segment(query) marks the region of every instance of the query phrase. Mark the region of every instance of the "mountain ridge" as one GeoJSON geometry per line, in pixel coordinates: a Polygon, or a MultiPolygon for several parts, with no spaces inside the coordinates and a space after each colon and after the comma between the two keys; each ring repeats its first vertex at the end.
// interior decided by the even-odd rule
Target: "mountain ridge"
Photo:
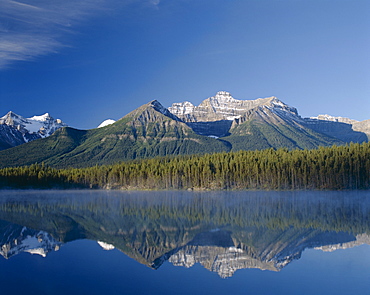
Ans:
{"type": "Polygon", "coordinates": [[[0,150],[13,147],[25,143],[32,141],[36,139],[43,138],[47,137],[54,133],[57,129],[69,126],[59,119],[55,119],[48,113],[38,116],[34,116],[30,118],[26,118],[19,115],[11,111],[9,111],[6,115],[0,118],[0,150]]]}
{"type": "Polygon", "coordinates": [[[134,110],[113,124],[100,128],[85,130],[79,130],[68,127],[59,129],[51,136],[9,149],[0,152],[0,167],[28,165],[37,162],[41,162],[56,167],[68,167],[72,166],[79,167],[100,164],[110,164],[120,161],[138,158],[146,158],[158,156],[171,155],[224,151],[228,150],[224,143],[215,139],[198,135],[191,128],[171,114],[157,101],[152,101],[134,110]]]}
{"type": "Polygon", "coordinates": [[[341,122],[299,117],[297,109],[286,104],[274,97],[249,101],[234,99],[227,91],[222,91],[203,101],[199,106],[195,106],[188,102],[174,104],[169,108],[165,108],[158,100],[153,100],[132,111],[114,123],[98,128],[87,130],[79,130],[68,127],[60,128],[50,136],[33,141],[26,144],[9,149],[0,152],[0,167],[19,166],[42,162],[55,167],[81,167],[113,163],[140,158],[147,158],[159,156],[209,153],[272,148],[305,149],[316,148],[320,146],[341,145],[351,142],[363,142],[369,140],[364,132],[354,131],[351,124],[341,122]]]}

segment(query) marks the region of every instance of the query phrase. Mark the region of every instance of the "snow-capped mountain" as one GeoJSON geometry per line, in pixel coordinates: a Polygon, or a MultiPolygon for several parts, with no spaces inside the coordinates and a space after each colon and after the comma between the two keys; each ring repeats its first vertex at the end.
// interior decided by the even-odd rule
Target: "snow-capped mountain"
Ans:
{"type": "Polygon", "coordinates": [[[59,119],[55,119],[48,113],[38,116],[34,116],[30,118],[25,118],[11,111],[4,116],[0,118],[0,150],[8,148],[22,144],[39,138],[43,138],[51,135],[58,129],[62,127],[66,127],[67,125],[59,119]]]}
{"type": "Polygon", "coordinates": [[[298,114],[297,109],[286,104],[281,101],[276,97],[260,98],[253,100],[243,100],[235,99],[229,92],[223,91],[218,91],[216,95],[203,100],[198,106],[194,106],[191,102],[187,101],[173,104],[168,109],[172,114],[176,116],[194,130],[198,134],[215,138],[227,136],[233,128],[240,124],[252,119],[256,119],[264,123],[271,124],[278,122],[289,122],[300,127],[305,122],[298,114]]]}
{"type": "Polygon", "coordinates": [[[45,258],[48,252],[60,250],[59,249],[62,243],[57,241],[48,233],[44,231],[34,230],[29,228],[16,225],[9,224],[6,231],[4,232],[2,237],[0,237],[0,255],[7,259],[20,253],[25,252],[32,254],[37,254],[45,258]]]}
{"type": "Polygon", "coordinates": [[[179,103],[174,103],[171,107],[167,108],[170,112],[186,122],[206,122],[222,120],[231,120],[238,119],[243,116],[249,111],[258,107],[265,106],[280,112],[285,112],[288,114],[293,115],[298,117],[298,113],[296,109],[285,104],[275,97],[261,98],[254,100],[240,100],[233,98],[229,92],[223,91],[218,91],[215,96],[206,99],[199,104],[199,106],[195,106],[190,102],[187,101],[179,103]]]}
{"type": "Polygon", "coordinates": [[[272,126],[283,125],[295,128],[298,133],[303,129],[308,128],[327,136],[338,139],[345,142],[360,142],[367,141],[370,136],[370,120],[360,122],[355,120],[341,117],[335,117],[328,115],[319,115],[318,117],[306,118],[302,118],[298,113],[297,109],[286,104],[276,97],[260,98],[253,100],[241,100],[233,98],[229,92],[223,91],[218,91],[216,95],[208,98],[203,101],[197,106],[188,101],[173,104],[168,110],[190,126],[193,130],[199,134],[214,137],[221,137],[226,136],[242,123],[252,120],[272,126]]]}
{"type": "Polygon", "coordinates": [[[101,128],[112,124],[116,122],[115,120],[111,119],[107,119],[105,120],[101,123],[99,125],[97,128],[101,128]]]}
{"type": "MultiPolygon", "coordinates": [[[[19,148],[0,153],[0,167],[28,165],[36,162],[55,165],[63,158],[63,165],[78,166],[108,164],[132,159],[171,155],[221,152],[275,148],[304,149],[312,149],[321,146],[341,145],[352,142],[363,143],[370,139],[370,120],[350,124],[336,121],[300,117],[296,108],[290,106],[275,97],[261,98],[253,100],[243,100],[235,99],[227,91],[219,91],[216,95],[203,100],[197,107],[190,102],[176,103],[167,109],[159,101],[153,100],[132,111],[113,124],[100,128],[96,128],[88,131],[64,128],[54,133],[53,137],[23,145],[19,148]],[[55,141],[68,144],[55,145],[55,141]]],[[[38,138],[51,134],[43,124],[51,120],[48,115],[26,119],[9,112],[0,122],[0,149],[5,149],[38,138]]]]}

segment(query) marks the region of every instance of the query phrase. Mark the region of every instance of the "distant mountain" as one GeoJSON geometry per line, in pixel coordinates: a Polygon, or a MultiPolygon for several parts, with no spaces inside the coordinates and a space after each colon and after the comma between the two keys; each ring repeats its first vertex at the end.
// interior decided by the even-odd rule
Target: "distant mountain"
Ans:
{"type": "Polygon", "coordinates": [[[335,122],[328,124],[325,120],[313,119],[308,119],[300,117],[296,108],[287,105],[275,97],[263,98],[252,100],[238,100],[233,98],[229,92],[221,91],[214,96],[203,101],[199,106],[195,106],[189,102],[175,103],[169,108],[171,112],[185,122],[198,134],[214,137],[220,137],[231,144],[231,150],[242,150],[286,147],[291,149],[298,148],[312,148],[348,142],[360,142],[367,141],[366,133],[354,131],[350,124],[335,122]]]}
{"type": "Polygon", "coordinates": [[[320,146],[340,145],[350,142],[363,142],[369,140],[364,132],[354,130],[350,124],[340,122],[316,119],[307,119],[300,117],[297,110],[293,107],[287,105],[275,97],[252,100],[238,100],[233,98],[230,93],[223,91],[203,101],[199,106],[195,106],[189,102],[176,103],[167,109],[155,100],[148,103],[138,108],[117,121],[99,128],[84,131],[70,128],[63,128],[56,131],[52,136],[34,141],[0,152],[0,167],[27,165],[37,162],[59,167],[81,167],[99,164],[108,164],[131,159],[170,155],[210,153],[215,152],[274,148],[303,149],[316,148],[320,146]]]}
{"type": "Polygon", "coordinates": [[[324,115],[319,115],[316,117],[310,117],[310,119],[313,119],[326,121],[339,122],[348,124],[352,124],[357,122],[359,121],[347,118],[341,117],[337,117],[326,114],[324,115]]]}
{"type": "Polygon", "coordinates": [[[97,128],[99,128],[107,126],[112,124],[116,122],[115,120],[111,119],[107,119],[105,120],[101,123],[99,125],[97,128]]]}
{"type": "Polygon", "coordinates": [[[9,148],[41,138],[44,138],[51,135],[53,133],[58,129],[62,127],[68,126],[59,119],[55,119],[50,116],[48,112],[40,116],[34,116],[30,118],[25,118],[10,111],[4,116],[0,118],[0,150],[9,148]]]}
{"type": "Polygon", "coordinates": [[[192,129],[162,106],[158,101],[152,101],[131,112],[113,124],[100,128],[83,131],[67,127],[57,130],[52,136],[9,149],[0,152],[0,166],[15,166],[31,164],[37,162],[59,167],[75,166],[79,167],[100,164],[109,164],[125,160],[139,158],[146,158],[158,156],[201,153],[208,153],[228,150],[228,146],[222,141],[196,134],[192,129]]]}
{"type": "MultiPolygon", "coordinates": [[[[327,124],[328,126],[328,123],[323,123],[324,121],[329,122],[333,122],[344,123],[351,126],[350,130],[351,129],[359,133],[365,133],[369,141],[370,139],[370,119],[362,121],[359,121],[347,118],[331,116],[326,114],[327,115],[319,115],[316,117],[311,117],[310,119],[319,121],[322,124],[327,124]]],[[[347,131],[349,128],[349,126],[346,126],[347,131]]],[[[341,130],[338,131],[341,132],[341,130]]]]}
{"type": "MultiPolygon", "coordinates": [[[[119,250],[140,262],[154,269],[160,268],[166,260],[174,265],[189,268],[196,264],[200,264],[209,271],[216,272],[220,277],[225,278],[233,276],[236,270],[250,268],[273,271],[279,271],[295,260],[300,259],[303,251],[310,248],[330,252],[340,249],[352,248],[359,245],[370,244],[370,235],[364,234],[354,235],[342,232],[326,232],[314,229],[296,229],[292,228],[284,230],[248,227],[244,228],[227,227],[226,229],[206,230],[201,225],[201,232],[196,234],[185,228],[185,232],[173,237],[169,230],[160,233],[161,238],[171,239],[170,246],[158,245],[150,247],[139,235],[135,237],[126,232],[129,228],[125,228],[121,217],[117,220],[125,231],[121,233],[122,237],[118,238],[111,232],[104,234],[101,229],[94,229],[97,220],[89,219],[93,226],[89,228],[86,224],[79,224],[79,230],[73,240],[85,238],[85,232],[90,239],[104,238],[114,240],[117,245],[119,250]],[[123,247],[124,242],[128,241],[134,239],[130,244],[123,247]],[[193,239],[185,236],[190,234],[193,239]],[[169,252],[163,253],[169,248],[169,252]]],[[[5,221],[0,219],[0,255],[7,259],[22,253],[36,254],[45,257],[52,251],[57,251],[68,241],[58,241],[61,237],[54,238],[51,234],[43,230],[35,230],[5,221]]],[[[116,246],[102,241],[96,241],[105,251],[114,250],[116,246]]],[[[63,230],[63,222],[58,231],[63,230]]]]}
{"type": "Polygon", "coordinates": [[[273,109],[283,111],[294,116],[298,116],[297,110],[283,103],[275,97],[261,98],[254,100],[238,100],[233,98],[230,93],[224,91],[220,91],[214,96],[206,99],[198,106],[193,106],[190,102],[176,103],[172,104],[172,106],[168,108],[169,111],[186,122],[212,122],[222,120],[237,120],[245,116],[246,113],[251,110],[263,106],[268,106],[273,109]]]}

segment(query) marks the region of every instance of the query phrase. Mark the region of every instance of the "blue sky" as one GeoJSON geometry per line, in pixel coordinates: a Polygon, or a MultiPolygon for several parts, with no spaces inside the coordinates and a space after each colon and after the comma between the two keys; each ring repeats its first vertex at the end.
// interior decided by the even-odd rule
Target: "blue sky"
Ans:
{"type": "Polygon", "coordinates": [[[93,128],[107,118],[118,119],[143,104],[157,98],[166,108],[175,102],[187,100],[197,104],[221,90],[229,91],[236,99],[252,99],[273,96],[296,108],[303,117],[327,114],[361,120],[370,119],[370,1],[366,0],[203,0],[52,0],[0,0],[0,117],[10,110],[27,117],[48,112],[55,118],[59,118],[71,126],[83,129],[93,128]]]}

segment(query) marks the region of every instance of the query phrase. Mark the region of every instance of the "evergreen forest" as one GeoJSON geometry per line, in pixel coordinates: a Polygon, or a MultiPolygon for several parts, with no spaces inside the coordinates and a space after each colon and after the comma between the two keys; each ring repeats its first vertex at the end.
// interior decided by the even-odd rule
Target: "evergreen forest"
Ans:
{"type": "Polygon", "coordinates": [[[43,164],[33,164],[29,166],[5,168],[0,169],[0,188],[84,188],[142,190],[160,189],[167,190],[173,189],[186,190],[218,190],[222,189],[237,190],[256,189],[279,190],[303,190],[308,189],[323,190],[370,189],[370,143],[352,143],[344,146],[321,147],[317,149],[303,150],[273,149],[216,153],[211,154],[158,157],[150,159],[133,160],[112,165],[95,166],[87,168],[76,168],[56,169],[43,164]]]}

